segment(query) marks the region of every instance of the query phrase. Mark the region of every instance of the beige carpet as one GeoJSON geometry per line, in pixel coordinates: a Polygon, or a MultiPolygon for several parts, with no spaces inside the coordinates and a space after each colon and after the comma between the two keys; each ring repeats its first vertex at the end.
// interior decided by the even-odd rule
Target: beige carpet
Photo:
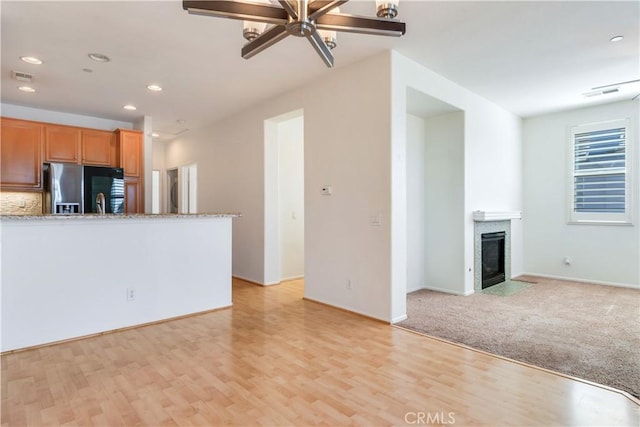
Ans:
{"type": "Polygon", "coordinates": [[[479,294],[463,297],[425,290],[413,292],[407,296],[408,318],[400,326],[499,355],[626,391],[637,397],[640,396],[640,290],[522,276],[517,279],[531,285],[510,296],[479,294]]]}

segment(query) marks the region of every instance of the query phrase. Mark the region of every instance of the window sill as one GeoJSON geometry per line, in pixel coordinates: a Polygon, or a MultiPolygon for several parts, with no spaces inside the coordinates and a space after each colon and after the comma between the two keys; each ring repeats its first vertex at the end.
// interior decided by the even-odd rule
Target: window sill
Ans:
{"type": "Polygon", "coordinates": [[[568,221],[567,224],[570,225],[584,225],[607,226],[633,226],[633,223],[630,221],[619,221],[605,220],[601,221],[593,220],[575,220],[573,221],[568,221]]]}

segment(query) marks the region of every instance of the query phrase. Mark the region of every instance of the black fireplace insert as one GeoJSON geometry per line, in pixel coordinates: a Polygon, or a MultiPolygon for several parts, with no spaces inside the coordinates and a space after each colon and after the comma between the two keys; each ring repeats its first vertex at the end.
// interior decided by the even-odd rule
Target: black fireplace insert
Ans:
{"type": "Polygon", "coordinates": [[[482,273],[482,289],[486,288],[505,281],[505,232],[496,232],[492,233],[485,233],[481,235],[482,273]]]}

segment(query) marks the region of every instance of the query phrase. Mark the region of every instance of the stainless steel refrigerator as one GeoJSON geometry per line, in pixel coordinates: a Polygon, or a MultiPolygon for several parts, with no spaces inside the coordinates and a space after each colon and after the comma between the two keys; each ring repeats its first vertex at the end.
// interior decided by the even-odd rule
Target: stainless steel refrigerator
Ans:
{"type": "Polygon", "coordinates": [[[44,213],[51,214],[68,214],[101,213],[124,214],[125,204],[124,172],[122,168],[100,167],[58,163],[46,163],[44,167],[44,182],[45,186],[44,213]]]}

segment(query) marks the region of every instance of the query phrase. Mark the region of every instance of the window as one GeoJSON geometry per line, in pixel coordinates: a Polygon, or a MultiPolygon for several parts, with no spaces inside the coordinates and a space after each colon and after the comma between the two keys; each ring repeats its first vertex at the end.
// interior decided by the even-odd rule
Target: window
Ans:
{"type": "Polygon", "coordinates": [[[630,163],[632,159],[628,142],[628,119],[572,127],[571,132],[570,157],[571,161],[569,223],[600,223],[609,224],[614,223],[629,224],[631,219],[630,163]]]}

